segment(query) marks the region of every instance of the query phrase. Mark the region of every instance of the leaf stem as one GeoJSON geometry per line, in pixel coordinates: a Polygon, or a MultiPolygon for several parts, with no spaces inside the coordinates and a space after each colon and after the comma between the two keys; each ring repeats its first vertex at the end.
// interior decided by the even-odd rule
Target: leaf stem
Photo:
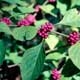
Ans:
{"type": "Polygon", "coordinates": [[[46,1],[42,4],[45,5],[49,2],[46,0],[44,0],[46,1]]]}
{"type": "Polygon", "coordinates": [[[49,34],[57,34],[65,37],[68,38],[68,35],[55,31],[54,31],[49,34]]]}

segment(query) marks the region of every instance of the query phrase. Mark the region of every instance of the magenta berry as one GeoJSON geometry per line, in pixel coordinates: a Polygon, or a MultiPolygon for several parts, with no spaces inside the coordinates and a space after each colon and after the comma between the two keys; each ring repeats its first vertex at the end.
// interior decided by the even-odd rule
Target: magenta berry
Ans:
{"type": "Polygon", "coordinates": [[[53,26],[51,23],[47,22],[45,24],[41,26],[40,30],[38,32],[39,36],[41,36],[43,38],[47,38],[50,31],[52,30],[53,26]]]}
{"type": "Polygon", "coordinates": [[[48,0],[48,2],[53,3],[57,0],[48,0]]]}
{"type": "Polygon", "coordinates": [[[67,42],[71,45],[75,44],[76,42],[80,40],[80,36],[79,32],[74,31],[70,33],[67,40],[69,41],[67,42]]]}
{"type": "Polygon", "coordinates": [[[60,80],[61,76],[61,74],[57,69],[53,69],[52,72],[52,76],[53,80],[60,80]]]}
{"type": "Polygon", "coordinates": [[[35,8],[35,12],[39,12],[41,9],[40,10],[40,5],[36,5],[35,8]]]}
{"type": "Polygon", "coordinates": [[[25,17],[25,19],[30,23],[28,24],[32,24],[35,23],[36,19],[35,18],[36,15],[34,15],[30,14],[25,17]]]}
{"type": "Polygon", "coordinates": [[[4,22],[5,24],[10,25],[12,24],[12,22],[9,18],[5,17],[4,17],[0,19],[0,22],[4,22]]]}
{"type": "Polygon", "coordinates": [[[29,26],[35,22],[35,15],[32,15],[31,14],[27,15],[24,19],[22,19],[16,24],[19,26],[29,26]]]}
{"type": "Polygon", "coordinates": [[[29,26],[30,25],[28,21],[25,19],[20,20],[17,24],[19,26],[29,26]]]}

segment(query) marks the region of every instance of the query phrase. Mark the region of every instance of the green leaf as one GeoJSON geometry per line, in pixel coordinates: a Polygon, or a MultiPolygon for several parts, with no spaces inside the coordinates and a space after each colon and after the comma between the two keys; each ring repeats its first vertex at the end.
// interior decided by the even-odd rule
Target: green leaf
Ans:
{"type": "Polygon", "coordinates": [[[76,44],[72,46],[69,50],[69,56],[75,66],[80,69],[80,60],[79,62],[80,58],[80,43],[76,43],[76,44]]]}
{"type": "Polygon", "coordinates": [[[11,5],[9,6],[5,6],[1,9],[4,11],[11,11],[17,6],[15,5],[11,5]]]}
{"type": "Polygon", "coordinates": [[[64,16],[62,20],[61,20],[59,24],[66,25],[74,27],[80,27],[80,16],[79,12],[75,9],[70,9],[72,10],[67,11],[64,16]]]}
{"type": "Polygon", "coordinates": [[[58,44],[59,40],[59,38],[57,36],[53,35],[49,35],[47,39],[46,40],[47,43],[50,49],[53,50],[56,45],[58,44]]]}
{"type": "Polygon", "coordinates": [[[8,26],[4,23],[0,22],[0,32],[3,32],[7,34],[11,34],[11,30],[10,30],[9,26],[8,26]]]}
{"type": "Polygon", "coordinates": [[[36,21],[35,25],[37,28],[41,27],[41,25],[46,23],[47,22],[49,21],[45,19],[41,19],[43,20],[36,21]]]}
{"type": "Polygon", "coordinates": [[[72,77],[65,77],[63,74],[61,77],[61,80],[72,80],[72,77]]]}
{"type": "Polygon", "coordinates": [[[6,51],[4,43],[1,39],[0,42],[0,66],[3,62],[5,57],[5,49],[6,51]]]}
{"type": "Polygon", "coordinates": [[[59,8],[62,15],[64,15],[66,13],[67,9],[67,5],[60,2],[60,0],[58,0],[57,3],[57,8],[59,8]]]}
{"type": "Polygon", "coordinates": [[[75,65],[74,65],[70,59],[69,58],[63,68],[62,73],[65,77],[71,77],[80,71],[79,70],[75,65]]]}
{"type": "Polygon", "coordinates": [[[15,4],[21,1],[19,0],[2,0],[11,4],[15,4]]]}
{"type": "Polygon", "coordinates": [[[45,57],[44,50],[42,46],[44,45],[42,43],[37,46],[31,48],[26,51],[23,56],[22,62],[20,66],[22,76],[22,80],[36,80],[34,79],[38,78],[39,74],[40,75],[43,68],[45,57]]]}
{"type": "Polygon", "coordinates": [[[20,11],[22,13],[27,13],[25,14],[30,13],[34,12],[34,11],[33,7],[17,7],[20,11]]]}
{"type": "Polygon", "coordinates": [[[47,59],[51,60],[49,59],[54,60],[59,60],[63,58],[64,56],[65,58],[65,55],[60,53],[61,52],[51,52],[50,54],[46,56],[46,60],[47,59]]]}
{"type": "Polygon", "coordinates": [[[22,41],[26,40],[30,40],[35,37],[37,33],[37,29],[35,27],[31,26],[26,26],[28,27],[25,26],[23,27],[15,28],[13,31],[13,35],[14,39],[22,41]]]}
{"type": "Polygon", "coordinates": [[[71,0],[71,7],[78,6],[80,6],[80,0],[71,0]]]}
{"type": "Polygon", "coordinates": [[[41,6],[41,9],[46,13],[48,13],[52,15],[53,16],[57,16],[53,13],[52,12],[53,8],[54,10],[54,6],[47,4],[49,5],[45,5],[41,6]]]}
{"type": "Polygon", "coordinates": [[[10,53],[10,54],[5,56],[5,59],[13,61],[15,64],[19,64],[21,62],[22,58],[21,56],[18,56],[18,53],[10,53]]]}
{"type": "Polygon", "coordinates": [[[74,75],[73,78],[73,80],[80,80],[80,71],[79,73],[74,75]]]}

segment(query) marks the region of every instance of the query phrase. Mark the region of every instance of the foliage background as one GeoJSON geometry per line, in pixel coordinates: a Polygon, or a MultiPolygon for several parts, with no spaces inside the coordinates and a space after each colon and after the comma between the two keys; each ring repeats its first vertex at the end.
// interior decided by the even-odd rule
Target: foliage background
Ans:
{"type": "Polygon", "coordinates": [[[52,80],[51,77],[51,70],[57,68],[61,71],[61,80],[80,80],[80,56],[79,58],[80,52],[80,43],[78,42],[74,45],[70,46],[67,42],[65,35],[68,35],[71,31],[75,31],[74,30],[79,32],[80,30],[80,11],[79,13],[80,7],[80,0],[57,0],[55,1],[57,2],[44,4],[45,2],[45,0],[0,0],[0,18],[7,17],[11,19],[13,23],[13,24],[9,26],[4,23],[0,22],[0,65],[8,66],[8,67],[13,65],[14,66],[19,66],[22,80],[52,80]],[[36,13],[35,12],[34,6],[39,4],[40,6],[41,4],[41,12],[38,12],[36,17],[36,21],[35,24],[28,27],[24,26],[22,27],[17,27],[16,24],[19,20],[25,17],[25,15],[32,14],[36,13]],[[50,22],[55,26],[55,30],[53,34],[53,31],[52,34],[49,34],[48,38],[44,40],[37,34],[37,32],[41,25],[48,21],[50,22]]]}

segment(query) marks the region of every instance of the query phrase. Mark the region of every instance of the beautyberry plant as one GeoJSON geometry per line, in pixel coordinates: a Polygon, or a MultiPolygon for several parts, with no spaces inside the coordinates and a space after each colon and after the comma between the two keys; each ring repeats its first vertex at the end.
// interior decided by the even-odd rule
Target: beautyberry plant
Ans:
{"type": "Polygon", "coordinates": [[[0,0],[0,80],[80,80],[80,10],[79,12],[80,6],[80,0],[0,0]]]}

